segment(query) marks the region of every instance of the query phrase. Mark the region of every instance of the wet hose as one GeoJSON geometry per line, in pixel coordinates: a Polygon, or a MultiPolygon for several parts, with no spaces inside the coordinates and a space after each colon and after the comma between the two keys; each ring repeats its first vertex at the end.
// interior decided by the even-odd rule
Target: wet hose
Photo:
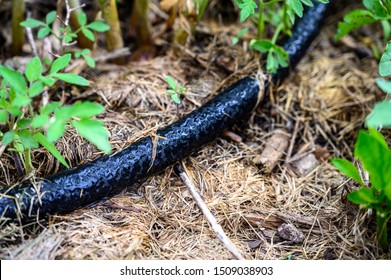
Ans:
{"type": "MultiPolygon", "coordinates": [[[[138,181],[165,168],[190,155],[195,151],[220,135],[227,129],[240,121],[246,120],[267,92],[268,87],[263,84],[262,79],[247,77],[235,83],[204,105],[176,122],[157,132],[158,138],[144,137],[123,150],[109,156],[105,156],[90,162],[43,179],[38,179],[34,182],[26,182],[0,191],[0,216],[4,219],[13,220],[17,218],[22,221],[41,218],[51,214],[61,214],[70,212],[104,198],[118,193],[123,189],[135,186],[138,181]]],[[[294,68],[304,54],[319,30],[329,4],[316,3],[313,7],[309,9],[301,20],[295,27],[290,38],[282,45],[290,57],[290,68],[294,68]]],[[[280,69],[272,78],[273,83],[283,80],[289,73],[290,69],[280,69]]]]}

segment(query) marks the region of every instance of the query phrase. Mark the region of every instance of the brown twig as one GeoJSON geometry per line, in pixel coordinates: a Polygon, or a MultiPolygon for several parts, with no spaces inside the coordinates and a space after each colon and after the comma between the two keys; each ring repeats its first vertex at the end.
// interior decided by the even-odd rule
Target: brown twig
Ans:
{"type": "Polygon", "coordinates": [[[221,226],[218,223],[216,219],[207,207],[205,203],[198,192],[195,186],[191,180],[182,166],[178,164],[174,167],[177,169],[180,177],[184,184],[186,185],[194,199],[197,204],[207,219],[217,236],[227,249],[231,252],[233,256],[240,260],[244,260],[243,256],[225,233],[221,226]]]}

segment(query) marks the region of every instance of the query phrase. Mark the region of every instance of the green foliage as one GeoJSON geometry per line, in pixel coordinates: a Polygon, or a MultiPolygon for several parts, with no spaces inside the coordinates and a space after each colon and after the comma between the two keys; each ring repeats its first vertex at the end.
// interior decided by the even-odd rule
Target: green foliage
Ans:
{"type": "Polygon", "coordinates": [[[232,45],[234,45],[238,43],[241,38],[245,35],[246,32],[247,34],[248,28],[245,28],[241,29],[238,33],[238,35],[232,38],[232,45]]]}
{"type": "Polygon", "coordinates": [[[170,94],[172,100],[178,105],[182,102],[181,101],[179,95],[185,92],[186,88],[178,85],[174,79],[170,76],[168,74],[165,78],[168,85],[169,85],[170,89],[168,89],[165,91],[169,94],[170,94]]]}
{"type": "MultiPolygon", "coordinates": [[[[78,86],[88,86],[89,82],[84,78],[76,74],[64,72],[71,62],[72,53],[64,54],[60,53],[53,61],[45,61],[44,65],[39,58],[35,57],[27,63],[25,73],[21,73],[7,67],[0,65],[0,120],[3,130],[0,134],[1,145],[7,146],[8,150],[17,152],[24,166],[27,173],[33,169],[31,159],[31,150],[43,146],[60,162],[65,166],[70,167],[53,143],[65,134],[67,126],[73,126],[79,133],[83,137],[106,153],[111,153],[111,147],[108,138],[108,133],[102,122],[94,119],[98,115],[104,111],[104,107],[98,104],[87,101],[68,105],[57,102],[50,101],[44,106],[37,108],[33,106],[42,93],[54,86],[57,81],[78,86]]],[[[57,17],[56,11],[52,11],[46,15],[45,22],[30,18],[21,23],[22,27],[39,28],[37,37],[41,39],[52,33],[60,41],[61,45],[60,51],[72,44],[72,40],[81,32],[88,38],[94,42],[95,38],[93,31],[104,32],[110,28],[100,20],[87,24],[87,16],[82,12],[77,16],[81,27],[73,32],[67,24],[60,31],[61,35],[56,35],[53,31],[52,26],[57,17]]],[[[94,67],[95,63],[88,48],[74,53],[75,58],[83,57],[90,67],[94,67]]]]}
{"type": "Polygon", "coordinates": [[[344,22],[339,22],[338,26],[338,30],[335,36],[335,39],[338,40],[344,36],[352,31],[357,29],[365,25],[371,24],[377,22],[381,22],[383,27],[385,38],[389,38],[391,28],[388,22],[391,18],[391,0],[362,0],[363,4],[366,9],[357,9],[347,14],[344,18],[344,22]]]}
{"type": "MultiPolygon", "coordinates": [[[[234,0],[240,10],[240,21],[242,22],[249,18],[256,22],[258,31],[257,40],[253,39],[250,44],[251,48],[267,55],[266,68],[267,72],[276,73],[279,67],[287,67],[289,63],[289,57],[285,50],[276,44],[277,40],[282,32],[283,33],[290,36],[292,26],[295,22],[296,16],[301,17],[303,16],[304,6],[313,6],[314,0],[274,0],[268,1],[262,0],[258,1],[252,0],[234,0]],[[274,31],[271,39],[267,39],[263,38],[266,30],[264,25],[268,23],[274,31]]],[[[232,39],[232,43],[236,44],[243,35],[245,31],[241,30],[238,35],[232,39]]],[[[328,0],[316,0],[319,2],[328,3],[328,0]]]]}
{"type": "Polygon", "coordinates": [[[364,170],[368,172],[370,179],[370,187],[365,186],[361,178],[357,169],[353,163],[342,159],[333,159],[332,162],[340,172],[359,183],[361,188],[348,194],[348,199],[352,202],[360,205],[364,208],[375,209],[377,217],[378,239],[380,246],[387,251],[388,245],[386,225],[391,213],[391,152],[382,134],[374,129],[369,129],[369,131],[360,131],[355,147],[355,157],[360,160],[364,170]]]}
{"type": "MultiPolygon", "coordinates": [[[[81,27],[74,31],[73,32],[69,26],[65,28],[61,28],[60,31],[61,35],[57,35],[53,30],[52,26],[57,16],[56,12],[52,11],[47,14],[45,22],[30,18],[27,19],[19,25],[30,28],[39,28],[37,38],[42,39],[51,34],[59,40],[61,44],[68,45],[73,45],[72,41],[76,38],[78,33],[81,32],[91,41],[95,41],[94,31],[99,32],[104,32],[109,30],[110,26],[100,20],[95,21],[91,23],[87,24],[87,16],[83,11],[79,12],[77,19],[81,27]]],[[[95,63],[94,59],[90,55],[91,51],[87,49],[82,50],[74,52],[74,56],[77,58],[82,57],[86,61],[87,65],[91,67],[95,67],[95,63]]]]}
{"type": "Polygon", "coordinates": [[[34,98],[42,94],[46,85],[53,85],[58,79],[71,84],[87,86],[89,82],[79,75],[67,73],[60,73],[70,62],[70,54],[66,54],[54,60],[47,74],[45,75],[43,66],[39,58],[35,57],[28,63],[24,74],[0,65],[0,77],[2,78],[0,92],[0,124],[5,125],[8,129],[0,138],[2,144],[19,153],[26,166],[26,170],[31,170],[32,166],[28,161],[30,150],[43,146],[58,160],[65,166],[69,167],[65,160],[57,150],[53,143],[63,135],[68,124],[75,127],[80,134],[107,154],[111,151],[107,130],[103,126],[102,122],[92,119],[104,111],[104,106],[87,101],[76,103],[72,105],[64,105],[59,102],[51,102],[42,107],[38,111],[34,110],[33,103],[34,98]]]}
{"type": "MultiPolygon", "coordinates": [[[[391,127],[391,102],[389,99],[383,101],[376,104],[375,105],[370,115],[366,118],[366,122],[367,126],[372,127],[391,127]]],[[[391,42],[388,42],[385,50],[380,60],[379,65],[379,72],[380,76],[384,77],[391,76],[391,42]]],[[[380,89],[387,94],[391,94],[391,81],[382,79],[377,79],[377,84],[380,89]]]]}
{"type": "Polygon", "coordinates": [[[197,12],[197,22],[199,22],[205,11],[208,5],[209,1],[210,0],[194,0],[195,6],[196,4],[197,12]]]}
{"type": "Polygon", "coordinates": [[[255,1],[253,0],[235,0],[235,2],[238,6],[240,10],[240,21],[243,22],[250,16],[254,14],[255,13],[255,9],[258,7],[255,1]]]}

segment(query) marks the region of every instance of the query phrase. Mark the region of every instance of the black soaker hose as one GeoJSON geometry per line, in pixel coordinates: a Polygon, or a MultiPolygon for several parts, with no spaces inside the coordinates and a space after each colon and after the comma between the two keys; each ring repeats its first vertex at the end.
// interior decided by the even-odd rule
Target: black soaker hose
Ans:
{"type": "MultiPolygon", "coordinates": [[[[256,107],[263,96],[266,89],[260,85],[260,81],[254,78],[247,77],[235,83],[206,104],[183,118],[161,130],[157,133],[160,137],[154,140],[147,136],[119,152],[109,156],[105,156],[93,161],[51,176],[33,183],[23,183],[8,189],[0,190],[0,216],[9,220],[19,218],[23,221],[52,214],[60,214],[70,212],[104,198],[115,194],[127,187],[131,187],[138,181],[167,167],[188,156],[205,144],[211,141],[221,134],[224,130],[231,127],[240,120],[244,121],[256,107]]],[[[292,35],[283,46],[290,56],[290,68],[294,67],[305,53],[309,45],[318,33],[328,5],[318,3],[311,7],[295,27],[292,35]]],[[[278,73],[271,78],[273,82],[282,81],[288,74],[290,69],[280,69],[278,73]]]]}

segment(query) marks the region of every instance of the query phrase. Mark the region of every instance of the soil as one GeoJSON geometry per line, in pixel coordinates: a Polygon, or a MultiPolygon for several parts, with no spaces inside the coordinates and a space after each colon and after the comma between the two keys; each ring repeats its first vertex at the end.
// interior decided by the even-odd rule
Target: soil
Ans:
{"type": "MultiPolygon", "coordinates": [[[[234,128],[182,162],[206,204],[225,232],[246,259],[382,259],[391,257],[379,249],[376,243],[373,213],[350,203],[346,195],[358,186],[339,173],[330,163],[330,157],[344,157],[351,160],[355,139],[374,103],[385,96],[374,86],[377,76],[377,59],[373,57],[365,42],[378,42],[380,34],[363,31],[350,38],[353,43],[335,43],[332,38],[336,30],[337,22],[345,12],[341,11],[329,18],[306,56],[281,86],[273,88],[270,95],[242,126],[234,128]],[[259,158],[276,134],[287,134],[285,149],[281,152],[274,167],[266,171],[259,158]]],[[[216,236],[186,187],[171,167],[141,182],[136,193],[125,190],[120,194],[66,215],[54,216],[39,222],[23,226],[17,223],[0,224],[0,258],[5,259],[229,259],[234,258],[216,236]]],[[[122,149],[141,137],[150,135],[200,106],[238,78],[262,70],[260,56],[248,50],[246,40],[250,39],[250,34],[239,44],[232,46],[230,40],[242,27],[235,23],[206,20],[199,24],[194,40],[184,47],[170,46],[168,33],[156,38],[157,56],[147,61],[130,61],[125,65],[120,66],[103,61],[94,70],[83,68],[82,74],[94,84],[86,90],[68,86],[63,97],[68,103],[78,100],[95,100],[106,106],[106,112],[99,116],[108,128],[114,152],[122,149]],[[163,78],[169,74],[187,88],[178,111],[166,92],[167,86],[163,78]]],[[[56,145],[72,167],[82,164],[103,155],[70,128],[56,145]]],[[[64,169],[43,149],[33,151],[34,176],[44,177],[64,169]]],[[[6,151],[0,157],[0,187],[5,188],[28,178],[18,176],[12,154],[6,151]]],[[[94,55],[100,56],[106,53],[100,47],[94,55]]],[[[8,51],[2,50],[3,64],[8,51]]],[[[8,57],[14,64],[18,59],[8,57]]]]}

